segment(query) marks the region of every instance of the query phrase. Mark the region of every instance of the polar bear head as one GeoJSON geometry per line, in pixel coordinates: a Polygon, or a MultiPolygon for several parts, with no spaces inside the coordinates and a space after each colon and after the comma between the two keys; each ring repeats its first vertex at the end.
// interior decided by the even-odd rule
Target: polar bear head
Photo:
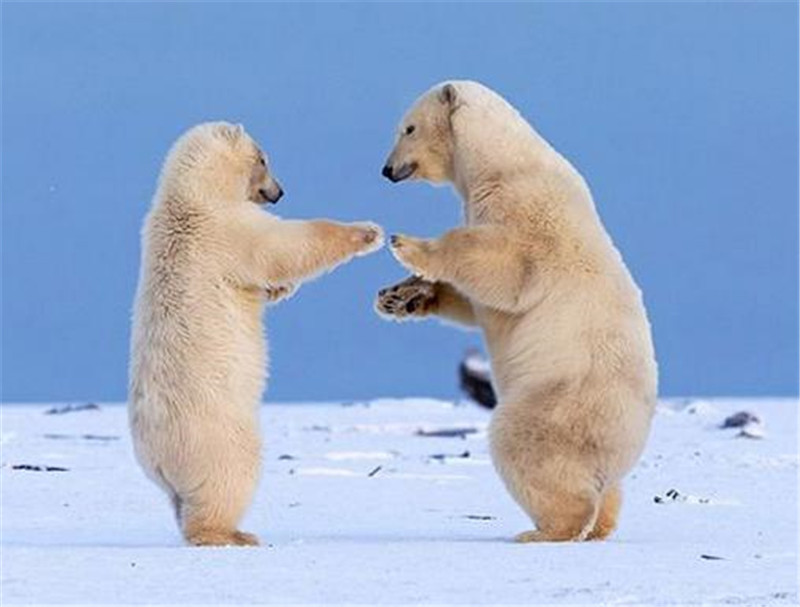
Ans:
{"type": "Polygon", "coordinates": [[[437,84],[420,97],[402,119],[396,134],[395,144],[382,171],[383,175],[394,182],[410,179],[422,179],[434,183],[473,181],[480,173],[513,170],[523,161],[530,161],[531,153],[541,154],[548,146],[535,132],[514,107],[496,93],[481,83],[464,80],[455,80],[437,84]]]}
{"type": "Polygon", "coordinates": [[[193,127],[178,139],[168,154],[162,174],[162,186],[183,195],[188,195],[195,199],[221,201],[234,203],[248,201],[260,204],[266,202],[275,203],[282,197],[283,191],[279,183],[271,174],[267,156],[246,132],[241,124],[235,125],[225,122],[208,122],[193,127]]]}
{"type": "Polygon", "coordinates": [[[458,96],[455,85],[451,83],[445,83],[434,87],[420,97],[402,119],[397,130],[394,147],[383,168],[382,174],[393,182],[409,179],[421,179],[436,183],[452,180],[453,149],[451,115],[456,107],[458,96]]]}

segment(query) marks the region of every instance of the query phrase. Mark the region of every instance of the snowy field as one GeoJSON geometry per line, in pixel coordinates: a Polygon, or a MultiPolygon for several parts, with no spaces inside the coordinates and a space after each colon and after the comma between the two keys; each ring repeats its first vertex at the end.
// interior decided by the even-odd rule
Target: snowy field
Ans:
{"type": "Polygon", "coordinates": [[[243,527],[262,536],[261,548],[190,548],[182,545],[165,498],[143,475],[133,460],[123,406],[104,405],[97,409],[46,415],[51,406],[2,406],[2,604],[77,603],[466,604],[797,604],[798,491],[797,400],[665,401],[659,408],[648,450],[626,483],[626,500],[618,532],[605,543],[516,545],[508,539],[531,526],[503,489],[489,462],[485,432],[489,413],[473,405],[415,399],[332,405],[268,405],[263,408],[264,468],[260,490],[243,527]],[[743,409],[759,415],[765,425],[750,424],[742,437],[740,428],[720,429],[727,416],[743,409]]]}

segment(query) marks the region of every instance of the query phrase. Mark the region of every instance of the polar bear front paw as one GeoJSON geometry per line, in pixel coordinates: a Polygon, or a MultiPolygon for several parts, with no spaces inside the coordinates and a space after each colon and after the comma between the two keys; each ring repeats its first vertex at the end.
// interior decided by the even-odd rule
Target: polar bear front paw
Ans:
{"type": "Polygon", "coordinates": [[[434,283],[438,278],[434,273],[431,261],[431,242],[428,240],[415,238],[399,234],[391,235],[390,242],[391,252],[400,263],[413,274],[434,283]]]}
{"type": "Polygon", "coordinates": [[[265,302],[269,304],[273,304],[290,297],[297,291],[297,285],[292,283],[288,283],[283,285],[268,285],[263,288],[262,295],[265,302]]]}
{"type": "Polygon", "coordinates": [[[384,237],[382,228],[378,225],[372,222],[358,222],[350,225],[352,232],[352,241],[355,247],[357,256],[363,256],[378,250],[384,245],[384,237]]]}
{"type": "Polygon", "coordinates": [[[395,320],[402,320],[414,317],[420,318],[428,315],[436,304],[436,291],[434,283],[425,280],[417,276],[411,276],[405,280],[392,286],[380,290],[375,302],[375,308],[379,315],[395,320]]]}

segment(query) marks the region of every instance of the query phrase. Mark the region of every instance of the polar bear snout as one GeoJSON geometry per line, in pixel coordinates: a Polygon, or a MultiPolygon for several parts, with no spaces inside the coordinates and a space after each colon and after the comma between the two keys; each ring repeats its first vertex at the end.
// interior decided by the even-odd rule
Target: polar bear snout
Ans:
{"type": "Polygon", "coordinates": [[[382,175],[394,183],[401,181],[410,177],[417,169],[417,163],[413,162],[405,163],[396,169],[392,165],[389,161],[382,169],[382,175]]]}
{"type": "Polygon", "coordinates": [[[262,152],[256,148],[256,155],[251,170],[249,182],[249,199],[254,202],[261,204],[268,202],[275,203],[281,198],[284,192],[280,184],[277,180],[270,172],[265,158],[262,152]]]}
{"type": "Polygon", "coordinates": [[[258,195],[262,202],[277,203],[279,199],[283,196],[284,192],[282,188],[278,182],[272,179],[270,183],[258,189],[258,195]]]}

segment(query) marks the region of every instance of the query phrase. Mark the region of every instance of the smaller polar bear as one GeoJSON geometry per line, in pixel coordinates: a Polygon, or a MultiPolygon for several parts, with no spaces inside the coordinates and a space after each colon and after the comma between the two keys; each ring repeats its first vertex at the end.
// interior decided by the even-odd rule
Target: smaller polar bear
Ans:
{"type": "Polygon", "coordinates": [[[298,284],[351,259],[379,249],[383,241],[380,227],[370,223],[343,224],[330,221],[285,221],[262,211],[260,203],[278,201],[283,190],[271,175],[265,155],[241,127],[221,122],[198,125],[179,138],[167,156],[152,207],[144,225],[141,269],[133,316],[129,392],[129,416],[136,456],[146,472],[170,497],[184,537],[193,545],[256,545],[257,538],[236,528],[253,496],[260,468],[259,402],[265,386],[268,357],[262,323],[263,303],[287,297],[298,284]]]}
{"type": "Polygon", "coordinates": [[[481,327],[488,346],[498,401],[489,430],[493,462],[511,494],[536,524],[536,530],[519,534],[518,541],[556,541],[606,538],[615,527],[621,500],[620,482],[639,457],[647,438],[656,400],[657,372],[649,325],[639,291],[597,215],[590,191],[579,173],[536,132],[509,103],[483,85],[465,80],[438,85],[420,98],[401,121],[394,148],[382,172],[391,182],[410,178],[452,183],[462,198],[466,225],[431,241],[398,235],[391,238],[392,253],[415,276],[378,293],[377,311],[398,320],[434,314],[458,324],[481,327]]]}

